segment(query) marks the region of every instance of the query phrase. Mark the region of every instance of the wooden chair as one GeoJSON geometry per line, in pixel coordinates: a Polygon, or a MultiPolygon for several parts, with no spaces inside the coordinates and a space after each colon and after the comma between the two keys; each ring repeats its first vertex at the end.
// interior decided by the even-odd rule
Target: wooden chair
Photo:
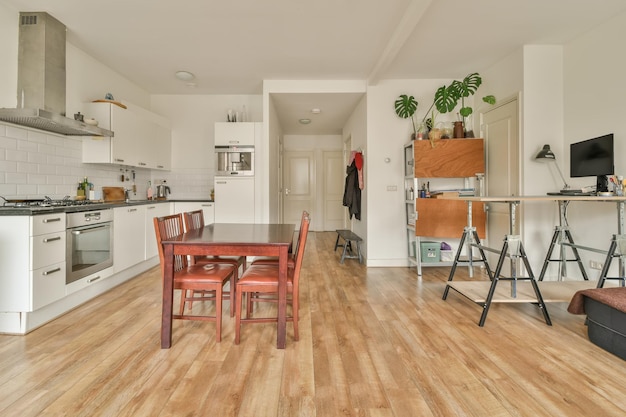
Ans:
{"type": "MultiPolygon", "coordinates": [[[[260,323],[277,322],[277,317],[261,317],[257,318],[251,317],[249,312],[244,319],[241,314],[243,298],[244,293],[248,294],[247,301],[248,307],[254,302],[277,302],[276,295],[278,291],[278,264],[258,264],[249,266],[237,283],[236,300],[235,344],[239,344],[240,338],[240,328],[242,322],[260,323]]],[[[302,220],[298,242],[298,248],[294,268],[288,269],[287,292],[291,297],[288,301],[292,307],[292,316],[286,319],[292,321],[294,326],[294,339],[299,340],[298,323],[299,295],[299,281],[309,227],[310,220],[307,214],[302,220]]]]}
{"type": "MultiPolygon", "coordinates": [[[[207,321],[216,321],[216,341],[221,342],[222,307],[223,297],[223,287],[233,275],[235,268],[231,265],[218,264],[212,265],[199,264],[193,265],[188,264],[187,256],[175,255],[174,260],[174,279],[173,288],[181,291],[181,300],[179,314],[172,315],[174,319],[202,320],[207,321]],[[215,300],[215,316],[185,315],[184,310],[185,302],[190,300],[187,296],[187,290],[198,291],[212,291],[216,295],[209,297],[196,297],[193,301],[206,300],[215,300]]],[[[162,241],[183,234],[183,222],[181,213],[162,217],[157,217],[153,219],[163,277],[164,275],[165,262],[162,241]]]]}
{"type": "MultiPolygon", "coordinates": [[[[239,267],[242,267],[242,271],[245,271],[246,267],[246,256],[197,256],[192,258],[192,263],[211,264],[225,264],[232,265],[235,270],[231,278],[230,285],[230,291],[223,293],[230,296],[230,314],[233,318],[235,311],[234,312],[235,299],[235,288],[239,273],[239,267]]],[[[186,231],[191,230],[200,229],[205,226],[204,220],[203,211],[201,209],[183,213],[184,223],[186,231]]],[[[190,303],[192,303],[194,299],[191,297],[190,303]]]]}
{"type": "MultiPolygon", "coordinates": [[[[278,265],[278,257],[256,257],[250,265],[278,265]]],[[[299,246],[299,240],[298,238],[292,252],[289,254],[288,263],[288,268],[293,269],[295,266],[295,261],[297,254],[299,246]]],[[[309,217],[309,213],[307,211],[303,211],[301,220],[300,224],[301,226],[305,217],[309,217]]]]}

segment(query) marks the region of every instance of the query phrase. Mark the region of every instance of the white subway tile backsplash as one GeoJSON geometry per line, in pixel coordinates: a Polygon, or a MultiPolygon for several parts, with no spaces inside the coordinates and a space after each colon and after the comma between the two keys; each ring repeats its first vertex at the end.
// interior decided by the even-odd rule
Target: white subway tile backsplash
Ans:
{"type": "Polygon", "coordinates": [[[6,125],[6,137],[17,139],[24,139],[24,140],[28,138],[28,130],[18,127],[11,125],[6,125]]]}
{"type": "Polygon", "coordinates": [[[18,162],[17,165],[17,172],[30,173],[38,173],[38,170],[39,166],[40,165],[26,162],[18,162]]]}
{"type": "Polygon", "coordinates": [[[46,184],[48,183],[47,178],[49,178],[45,175],[41,174],[30,174],[28,177],[28,184],[35,185],[46,184]]]}
{"type": "Polygon", "coordinates": [[[22,184],[24,184],[28,183],[28,174],[25,173],[9,172],[5,174],[6,181],[7,183],[22,184]]]}
{"type": "Polygon", "coordinates": [[[26,162],[28,159],[28,152],[11,149],[7,149],[6,152],[6,160],[9,161],[21,161],[26,162]]]}
{"type": "MultiPolygon", "coordinates": [[[[6,150],[11,149],[17,149],[17,146],[18,140],[13,138],[4,137],[0,137],[0,149],[6,150]]],[[[4,154],[4,152],[1,153],[4,154]]]]}
{"type": "Polygon", "coordinates": [[[36,184],[21,184],[17,186],[17,194],[20,196],[33,198],[40,197],[42,196],[37,195],[38,187],[36,184]]]}
{"type": "MultiPolygon", "coordinates": [[[[82,147],[84,138],[63,136],[34,130],[0,122],[0,195],[9,198],[40,198],[47,196],[54,198],[62,198],[67,195],[72,196],[76,195],[77,182],[87,176],[97,191],[104,186],[119,186],[128,188],[132,187],[132,168],[106,164],[82,164],[82,147]],[[130,180],[122,182],[120,178],[121,171],[127,174],[130,180]]],[[[154,188],[157,184],[155,178],[165,179],[172,190],[171,198],[209,198],[213,183],[213,170],[204,168],[194,169],[182,169],[170,172],[154,171],[147,169],[135,168],[137,193],[130,198],[145,199],[149,180],[154,188]]]]}
{"type": "Polygon", "coordinates": [[[0,161],[0,172],[8,173],[11,172],[17,172],[17,162],[11,161],[0,161]]]}
{"type": "Polygon", "coordinates": [[[56,150],[55,146],[47,144],[39,144],[38,147],[38,152],[49,155],[55,155],[56,150]]]}
{"type": "Polygon", "coordinates": [[[22,151],[31,152],[37,152],[38,148],[38,147],[37,143],[26,140],[18,140],[17,143],[17,149],[22,151]]]}
{"type": "Polygon", "coordinates": [[[27,137],[28,141],[35,143],[46,143],[47,141],[47,136],[45,133],[33,130],[28,130],[27,133],[27,137]]]}

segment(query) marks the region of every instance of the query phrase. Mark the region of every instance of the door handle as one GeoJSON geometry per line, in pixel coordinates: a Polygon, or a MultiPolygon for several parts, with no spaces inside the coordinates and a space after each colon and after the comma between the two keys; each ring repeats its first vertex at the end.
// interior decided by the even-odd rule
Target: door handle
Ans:
{"type": "Polygon", "coordinates": [[[289,188],[285,188],[285,195],[289,195],[290,194],[290,190],[289,188]]]}

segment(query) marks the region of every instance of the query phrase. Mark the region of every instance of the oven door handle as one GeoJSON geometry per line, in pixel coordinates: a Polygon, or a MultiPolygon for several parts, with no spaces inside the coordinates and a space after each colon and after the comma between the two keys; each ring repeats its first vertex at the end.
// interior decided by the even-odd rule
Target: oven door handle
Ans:
{"type": "Polygon", "coordinates": [[[82,228],[79,230],[73,230],[70,232],[74,235],[79,235],[85,233],[97,231],[103,229],[111,227],[108,225],[99,225],[97,226],[86,228],[82,228]]]}

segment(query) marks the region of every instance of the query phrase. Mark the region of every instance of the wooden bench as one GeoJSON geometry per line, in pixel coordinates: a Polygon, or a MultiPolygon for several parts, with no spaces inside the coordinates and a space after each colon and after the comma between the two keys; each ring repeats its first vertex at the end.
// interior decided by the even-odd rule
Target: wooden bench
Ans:
{"type": "Polygon", "coordinates": [[[351,259],[359,259],[359,263],[362,263],[362,257],[361,252],[360,245],[363,239],[351,231],[344,229],[339,229],[335,231],[338,233],[334,251],[340,246],[339,240],[343,238],[343,249],[340,264],[343,264],[346,258],[351,259]],[[356,243],[356,253],[354,253],[351,241],[356,243]]]}

